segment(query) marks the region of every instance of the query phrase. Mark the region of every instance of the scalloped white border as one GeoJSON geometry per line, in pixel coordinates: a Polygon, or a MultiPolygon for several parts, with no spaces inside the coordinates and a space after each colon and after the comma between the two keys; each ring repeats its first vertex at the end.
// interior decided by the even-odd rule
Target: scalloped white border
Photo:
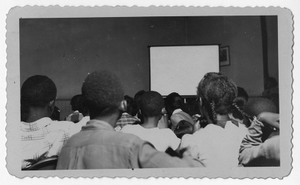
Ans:
{"type": "MultiPolygon", "coordinates": [[[[170,8],[173,9],[173,10],[177,8],[180,8],[178,7],[174,7],[170,8]]],[[[242,11],[245,12],[244,10],[248,9],[250,8],[247,8],[242,11]]],[[[138,7],[133,7],[133,9],[136,8],[138,7]]],[[[218,7],[218,8],[223,9],[223,8],[218,7]]],[[[133,12],[128,12],[129,14],[133,12]]],[[[192,9],[194,8],[189,7],[192,9]]],[[[206,8],[210,9],[207,7],[206,7],[206,8]]],[[[229,13],[226,11],[225,11],[225,12],[229,13]]],[[[269,12],[272,13],[272,12],[273,11],[269,12]]],[[[189,11],[188,15],[190,13],[189,11]]],[[[78,14],[75,15],[78,16],[78,14]]],[[[67,7],[70,8],[72,7],[67,7]]],[[[149,7],[152,8],[154,7],[149,7]]],[[[285,59],[287,58],[282,58],[285,59]]],[[[69,14],[68,16],[70,16],[69,14]]],[[[131,7],[131,9],[132,9],[132,8],[131,7]]],[[[149,9],[149,8],[148,7],[148,9],[149,9]]],[[[227,9],[228,11],[228,8],[227,9]]],[[[171,11],[172,13],[172,10],[171,11]]],[[[78,12],[77,11],[77,13],[78,13],[78,12]]],[[[91,13],[92,13],[92,12],[91,11],[91,13]]],[[[209,12],[208,11],[208,13],[209,13],[209,12]]],[[[265,13],[265,12],[264,11],[264,13],[265,13]]],[[[134,12],[134,14],[135,14],[135,13],[134,12]]],[[[279,58],[279,60],[280,60],[280,59],[279,58]]],[[[171,171],[172,171],[172,170],[171,169],[171,171]]],[[[176,170],[175,169],[175,171],[176,171],[176,170]]],[[[175,174],[175,176],[176,176],[176,175],[175,174]]],[[[180,176],[180,175],[179,174],[179,176],[180,176]]]]}

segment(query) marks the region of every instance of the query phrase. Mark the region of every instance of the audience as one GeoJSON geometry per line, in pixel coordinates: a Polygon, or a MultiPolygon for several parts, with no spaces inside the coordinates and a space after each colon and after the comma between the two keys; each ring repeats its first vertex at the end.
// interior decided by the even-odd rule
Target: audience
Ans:
{"type": "Polygon", "coordinates": [[[82,93],[74,96],[70,103],[74,112],[65,118],[66,121],[60,121],[60,110],[55,105],[57,93],[56,85],[48,76],[36,75],[29,78],[24,82],[21,88],[21,121],[20,126],[22,154],[22,170],[27,170],[41,160],[58,155],[57,169],[117,169],[185,167],[208,167],[224,169],[241,166],[280,166],[279,106],[277,81],[272,78],[266,79],[266,89],[263,93],[263,98],[250,98],[244,88],[236,86],[234,82],[223,74],[215,72],[206,73],[197,86],[197,98],[189,101],[190,111],[186,111],[182,97],[177,92],[172,92],[164,100],[160,92],[139,90],[133,98],[125,94],[124,89],[119,78],[113,73],[102,69],[88,75],[82,85],[82,93]]]}
{"type": "Polygon", "coordinates": [[[280,166],[280,156],[279,123],[279,115],[275,103],[268,99],[264,98],[257,98],[249,101],[245,106],[244,110],[247,116],[244,121],[251,122],[251,126],[249,128],[249,133],[244,139],[241,146],[240,150],[239,161],[240,165],[245,166],[280,166]]]}
{"type": "Polygon", "coordinates": [[[150,91],[143,94],[139,105],[141,112],[142,117],[143,115],[143,123],[140,125],[128,125],[122,128],[121,132],[133,134],[146,141],[148,141],[153,144],[156,149],[160,151],[165,152],[167,149],[169,147],[175,150],[178,148],[180,141],[176,136],[173,131],[168,128],[161,128],[163,129],[158,128],[158,123],[161,118],[164,111],[164,101],[162,95],[154,91],[150,91]]]}
{"type": "Polygon", "coordinates": [[[62,147],[70,136],[71,130],[73,123],[65,121],[55,121],[50,118],[54,110],[57,91],[55,84],[50,78],[40,75],[36,75],[27,79],[23,84],[21,88],[21,122],[20,127],[22,154],[22,169],[27,169],[34,164],[45,158],[57,155],[59,154],[62,147]]]}
{"type": "Polygon", "coordinates": [[[204,128],[197,131],[192,135],[184,135],[182,139],[181,148],[186,148],[194,158],[202,162],[206,167],[225,168],[235,167],[238,166],[238,155],[240,144],[246,133],[246,129],[242,130],[238,126],[233,124],[228,115],[233,112],[231,111],[237,107],[236,103],[237,91],[237,87],[234,82],[223,75],[219,73],[208,73],[203,77],[198,86],[197,90],[197,94],[199,98],[200,108],[201,114],[207,119],[208,125],[204,128]]]}
{"type": "Polygon", "coordinates": [[[202,164],[185,155],[182,159],[175,157],[171,157],[167,154],[156,150],[151,143],[142,140],[136,136],[115,131],[114,128],[118,119],[120,118],[122,112],[126,110],[126,104],[123,98],[124,94],[124,90],[118,77],[109,71],[98,71],[90,74],[85,80],[82,86],[82,92],[91,120],[84,126],[80,132],[74,135],[68,140],[67,144],[63,147],[58,160],[57,169],[96,169],[127,168],[131,169],[138,168],[178,167],[200,167],[202,164]]]}
{"type": "Polygon", "coordinates": [[[182,109],[184,109],[184,105],[183,101],[181,97],[178,93],[174,92],[173,92],[166,97],[165,101],[165,105],[168,116],[170,118],[171,124],[171,129],[174,130],[179,122],[182,120],[185,120],[189,122],[193,125],[194,125],[194,121],[192,117],[187,113],[182,109]]]}

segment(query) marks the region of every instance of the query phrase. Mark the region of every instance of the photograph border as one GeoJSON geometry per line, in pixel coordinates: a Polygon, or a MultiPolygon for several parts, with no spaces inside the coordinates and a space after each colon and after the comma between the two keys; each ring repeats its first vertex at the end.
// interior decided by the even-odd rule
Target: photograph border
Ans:
{"type": "Polygon", "coordinates": [[[22,172],[18,162],[20,153],[16,153],[19,149],[20,143],[18,135],[18,125],[13,123],[19,122],[20,115],[19,110],[20,104],[19,100],[20,94],[19,53],[19,27],[18,29],[19,18],[34,18],[38,17],[42,18],[49,17],[77,17],[85,16],[89,17],[100,16],[108,17],[115,16],[153,16],[158,15],[169,16],[178,14],[180,12],[182,16],[195,15],[195,12],[201,12],[205,15],[213,15],[217,12],[221,15],[278,15],[278,27],[279,67],[280,75],[279,80],[280,88],[280,97],[285,97],[285,99],[291,100],[292,91],[291,87],[292,83],[291,68],[292,70],[292,49],[293,41],[292,26],[293,24],[291,12],[287,9],[271,7],[267,8],[258,7],[254,8],[231,8],[220,7],[216,8],[204,7],[150,7],[148,8],[140,7],[60,7],[56,6],[50,7],[36,7],[27,6],[25,7],[13,7],[8,14],[7,23],[7,95],[7,122],[6,131],[7,141],[6,145],[7,149],[7,168],[10,174],[20,178],[25,177],[47,177],[51,176],[66,177],[202,177],[216,178],[218,177],[229,178],[277,178],[281,179],[289,174],[292,168],[291,161],[292,163],[291,153],[292,145],[291,141],[292,135],[292,108],[291,101],[284,101],[280,98],[280,112],[285,114],[280,116],[281,122],[287,123],[286,130],[280,133],[283,139],[280,144],[281,148],[282,166],[277,168],[250,168],[225,170],[217,172],[209,169],[158,169],[98,170],[55,171],[39,172],[22,172]]]}

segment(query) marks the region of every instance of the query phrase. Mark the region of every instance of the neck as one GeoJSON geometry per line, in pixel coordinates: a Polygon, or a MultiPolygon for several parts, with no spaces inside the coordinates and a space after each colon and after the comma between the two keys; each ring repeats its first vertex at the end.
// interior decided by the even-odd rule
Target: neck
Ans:
{"type": "Polygon", "coordinates": [[[48,110],[47,112],[47,108],[38,108],[30,107],[29,110],[29,112],[26,122],[34,122],[42,118],[46,117],[50,117],[51,115],[51,114],[48,110]]]}
{"type": "Polygon", "coordinates": [[[225,128],[226,124],[227,121],[230,120],[229,116],[227,115],[221,115],[217,114],[216,125],[221,126],[223,128],[225,128]]]}
{"type": "Polygon", "coordinates": [[[144,117],[143,121],[144,119],[144,121],[141,125],[145,128],[156,128],[159,120],[161,119],[158,117],[144,117]]]}
{"type": "Polygon", "coordinates": [[[121,114],[119,113],[112,113],[114,114],[103,116],[99,116],[91,117],[91,119],[94,119],[106,122],[108,123],[114,128],[116,125],[117,120],[119,119],[121,114]]]}

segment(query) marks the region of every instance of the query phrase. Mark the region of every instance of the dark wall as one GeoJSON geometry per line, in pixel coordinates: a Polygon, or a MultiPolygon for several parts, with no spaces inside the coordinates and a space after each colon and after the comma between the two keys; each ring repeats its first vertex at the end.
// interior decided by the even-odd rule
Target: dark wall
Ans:
{"type": "MultiPolygon", "coordinates": [[[[230,46],[230,66],[221,67],[222,71],[234,80],[237,84],[246,88],[250,95],[258,95],[262,90],[262,61],[261,30],[259,17],[254,17],[167,17],[111,18],[59,19],[20,19],[20,60],[21,84],[30,76],[37,74],[46,75],[53,79],[58,88],[58,98],[70,99],[74,95],[80,93],[81,84],[88,73],[98,69],[108,69],[114,71],[122,80],[127,94],[132,96],[140,89],[149,90],[149,55],[148,46],[153,45],[217,44],[230,46]]],[[[267,29],[273,35],[269,41],[273,46],[269,49],[273,51],[269,63],[275,64],[270,74],[278,74],[278,59],[276,47],[277,37],[273,37],[278,33],[276,29],[267,29]]],[[[274,18],[270,17],[267,21],[267,25],[273,28],[277,26],[274,22],[274,18]]]]}

